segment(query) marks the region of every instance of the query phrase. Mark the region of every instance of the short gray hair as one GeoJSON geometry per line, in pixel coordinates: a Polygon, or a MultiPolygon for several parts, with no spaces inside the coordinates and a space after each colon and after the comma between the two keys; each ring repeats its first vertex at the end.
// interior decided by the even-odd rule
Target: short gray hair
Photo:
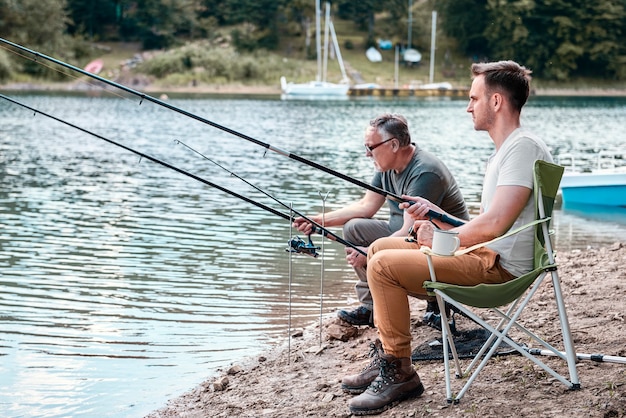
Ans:
{"type": "Polygon", "coordinates": [[[399,142],[399,146],[407,146],[411,144],[411,139],[408,127],[408,123],[406,118],[403,115],[386,113],[381,115],[370,121],[370,126],[374,127],[383,138],[384,139],[385,134],[389,135],[389,138],[395,137],[399,142]]]}

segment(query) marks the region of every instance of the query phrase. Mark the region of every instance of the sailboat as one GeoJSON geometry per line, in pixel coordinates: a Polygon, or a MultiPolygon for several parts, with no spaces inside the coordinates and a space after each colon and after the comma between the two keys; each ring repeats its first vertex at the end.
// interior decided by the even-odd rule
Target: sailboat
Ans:
{"type": "Polygon", "coordinates": [[[283,75],[280,80],[283,94],[289,96],[313,96],[317,97],[326,96],[332,96],[347,97],[347,93],[350,87],[349,80],[346,74],[333,23],[330,18],[330,3],[326,2],[325,7],[325,25],[324,48],[323,59],[321,54],[320,17],[320,1],[316,0],[316,37],[317,59],[318,68],[316,80],[305,83],[298,83],[288,82],[283,75]],[[333,83],[326,81],[329,43],[328,39],[329,31],[336,53],[342,75],[342,79],[341,83],[333,83]]]}

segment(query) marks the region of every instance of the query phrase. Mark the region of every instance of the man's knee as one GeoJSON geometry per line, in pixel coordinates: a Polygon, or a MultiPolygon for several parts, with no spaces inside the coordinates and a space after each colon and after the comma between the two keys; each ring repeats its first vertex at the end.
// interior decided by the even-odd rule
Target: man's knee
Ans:
{"type": "Polygon", "coordinates": [[[358,232],[358,228],[359,220],[355,219],[350,220],[344,224],[343,229],[343,235],[345,239],[351,242],[357,240],[355,239],[360,238],[360,234],[358,232]]]}
{"type": "Polygon", "coordinates": [[[343,231],[344,240],[345,239],[357,245],[368,246],[374,241],[379,238],[389,236],[391,232],[388,227],[388,224],[380,220],[365,218],[356,218],[350,220],[344,224],[343,231]]]}

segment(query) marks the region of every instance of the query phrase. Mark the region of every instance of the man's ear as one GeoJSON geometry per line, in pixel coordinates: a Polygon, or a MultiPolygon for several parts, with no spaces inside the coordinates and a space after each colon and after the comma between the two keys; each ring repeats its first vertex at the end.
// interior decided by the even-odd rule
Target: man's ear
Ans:
{"type": "Polygon", "coordinates": [[[492,104],[494,108],[494,110],[498,110],[502,107],[503,103],[503,96],[499,93],[494,93],[492,97],[492,104]]]}

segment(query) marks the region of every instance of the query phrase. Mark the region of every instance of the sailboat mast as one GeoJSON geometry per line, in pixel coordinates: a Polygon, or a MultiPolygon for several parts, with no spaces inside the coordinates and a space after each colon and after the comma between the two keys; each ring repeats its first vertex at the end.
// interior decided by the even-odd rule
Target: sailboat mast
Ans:
{"type": "Polygon", "coordinates": [[[316,0],[315,8],[316,30],[316,50],[317,66],[317,70],[316,81],[321,81],[322,67],[321,44],[321,27],[320,16],[321,12],[320,5],[320,0],[316,0]]]}
{"type": "Polygon", "coordinates": [[[338,42],[336,34],[332,20],[329,20],[329,24],[331,35],[331,39],[332,39],[335,52],[336,52],[338,61],[342,75],[342,82],[349,80],[347,76],[341,53],[338,42]]]}
{"type": "Polygon", "coordinates": [[[405,48],[409,49],[412,48],[412,0],[408,0],[408,26],[407,43],[407,47],[405,48]]]}
{"type": "Polygon", "coordinates": [[[326,1],[325,5],[325,9],[324,32],[324,51],[323,70],[322,81],[327,82],[327,73],[329,49],[329,31],[330,9],[330,3],[326,1]]]}
{"type": "Polygon", "coordinates": [[[431,53],[430,57],[429,78],[429,83],[434,83],[434,76],[435,54],[436,35],[437,15],[437,11],[432,11],[431,39],[431,53]]]}

